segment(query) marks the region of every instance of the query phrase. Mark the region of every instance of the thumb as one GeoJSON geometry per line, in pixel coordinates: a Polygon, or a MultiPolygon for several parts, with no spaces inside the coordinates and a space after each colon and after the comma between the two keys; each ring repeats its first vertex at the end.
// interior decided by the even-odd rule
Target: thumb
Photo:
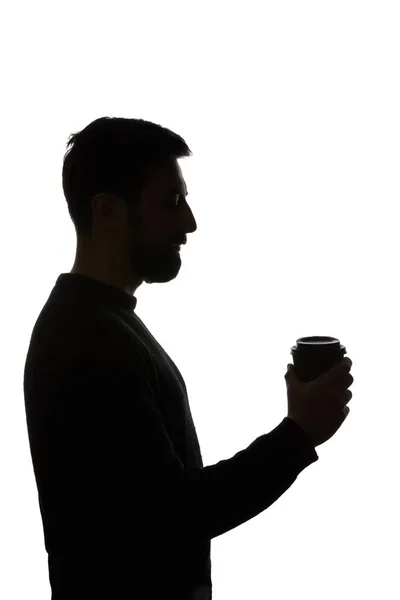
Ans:
{"type": "Polygon", "coordinates": [[[294,366],[293,364],[288,364],[287,367],[287,371],[285,375],[285,379],[287,384],[292,384],[299,383],[299,381],[295,373],[294,366]]]}

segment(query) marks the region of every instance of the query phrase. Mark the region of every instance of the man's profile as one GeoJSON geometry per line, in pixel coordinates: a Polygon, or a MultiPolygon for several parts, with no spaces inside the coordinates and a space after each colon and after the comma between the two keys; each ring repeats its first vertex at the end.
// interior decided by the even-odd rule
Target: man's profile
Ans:
{"type": "Polygon", "coordinates": [[[70,272],[60,274],[33,328],[24,370],[25,404],[31,454],[36,479],[53,600],[165,600],[211,600],[212,594],[210,541],[253,518],[273,504],[294,482],[301,471],[319,458],[314,448],[292,420],[285,418],[275,429],[253,441],[249,446],[211,466],[204,466],[183,375],[137,315],[135,294],[142,283],[166,283],[177,277],[182,263],[179,246],[188,242],[198,226],[188,202],[186,183],[178,160],[193,155],[183,138],[166,128],[141,119],[99,118],[71,137],[63,161],[62,182],[68,209],[77,234],[76,256],[70,272]]]}

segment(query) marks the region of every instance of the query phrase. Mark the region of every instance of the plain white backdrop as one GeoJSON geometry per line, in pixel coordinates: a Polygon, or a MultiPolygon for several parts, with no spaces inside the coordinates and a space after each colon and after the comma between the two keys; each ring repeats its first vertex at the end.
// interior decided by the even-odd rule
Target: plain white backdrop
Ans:
{"type": "Polygon", "coordinates": [[[270,508],[245,524],[212,541],[213,599],[251,600],[399,598],[399,402],[399,299],[400,83],[399,3],[380,0],[201,2],[72,2],[65,4],[54,2],[16,3],[2,8],[1,183],[2,206],[1,265],[2,285],[0,459],[0,597],[5,600],[50,600],[47,560],[25,419],[22,374],[33,325],[59,274],[71,271],[77,242],[61,187],[62,161],[69,135],[101,116],[145,118],[177,131],[187,142],[194,156],[180,161],[198,228],[181,252],[182,267],[177,279],[167,284],[142,285],[136,292],[138,314],[179,367],[185,380],[205,466],[230,457],[278,425],[287,413],[285,374],[291,347],[301,335],[329,335],[340,338],[353,362],[351,413],[335,437],[317,449],[319,460],[301,473],[291,488],[270,508]]]}

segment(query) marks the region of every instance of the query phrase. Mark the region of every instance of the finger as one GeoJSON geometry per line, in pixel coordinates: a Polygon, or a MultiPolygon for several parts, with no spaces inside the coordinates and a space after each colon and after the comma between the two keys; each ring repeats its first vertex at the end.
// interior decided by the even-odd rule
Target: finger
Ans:
{"type": "Polygon", "coordinates": [[[341,407],[343,407],[347,405],[351,400],[352,396],[352,392],[349,390],[345,390],[347,391],[343,392],[337,396],[333,396],[332,398],[334,402],[341,407]]]}
{"type": "Polygon", "coordinates": [[[352,365],[352,361],[347,357],[324,373],[318,378],[318,382],[323,385],[330,384],[336,384],[342,385],[345,377],[346,380],[352,365]]]}
{"type": "Polygon", "coordinates": [[[346,375],[342,376],[342,378],[334,381],[330,381],[326,384],[324,389],[326,393],[330,396],[340,396],[344,394],[349,396],[349,400],[353,394],[347,389],[352,385],[353,377],[349,374],[346,375]]]}
{"type": "Polygon", "coordinates": [[[349,390],[348,389],[345,393],[346,399],[346,404],[351,400],[352,396],[352,392],[349,390]]]}
{"type": "Polygon", "coordinates": [[[346,357],[340,362],[344,365],[345,364],[349,366],[349,370],[351,369],[353,364],[350,358],[348,357],[346,357]]]}
{"type": "Polygon", "coordinates": [[[332,387],[336,387],[340,389],[346,390],[348,388],[353,384],[354,380],[353,376],[350,373],[346,372],[336,379],[331,382],[332,387]]]}

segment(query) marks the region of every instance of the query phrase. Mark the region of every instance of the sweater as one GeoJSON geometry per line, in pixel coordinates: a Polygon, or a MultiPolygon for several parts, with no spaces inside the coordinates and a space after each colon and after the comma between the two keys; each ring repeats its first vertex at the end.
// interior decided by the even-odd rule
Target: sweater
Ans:
{"type": "Polygon", "coordinates": [[[24,368],[24,392],[27,429],[47,555],[52,600],[152,599],[207,600],[212,599],[211,558],[211,540],[252,519],[270,506],[291,486],[302,471],[319,458],[315,449],[300,426],[286,416],[272,431],[257,438],[246,448],[212,465],[204,467],[199,442],[191,412],[185,382],[178,368],[136,314],[136,297],[93,278],[81,274],[62,273],[58,278],[33,327],[24,368]]]}

